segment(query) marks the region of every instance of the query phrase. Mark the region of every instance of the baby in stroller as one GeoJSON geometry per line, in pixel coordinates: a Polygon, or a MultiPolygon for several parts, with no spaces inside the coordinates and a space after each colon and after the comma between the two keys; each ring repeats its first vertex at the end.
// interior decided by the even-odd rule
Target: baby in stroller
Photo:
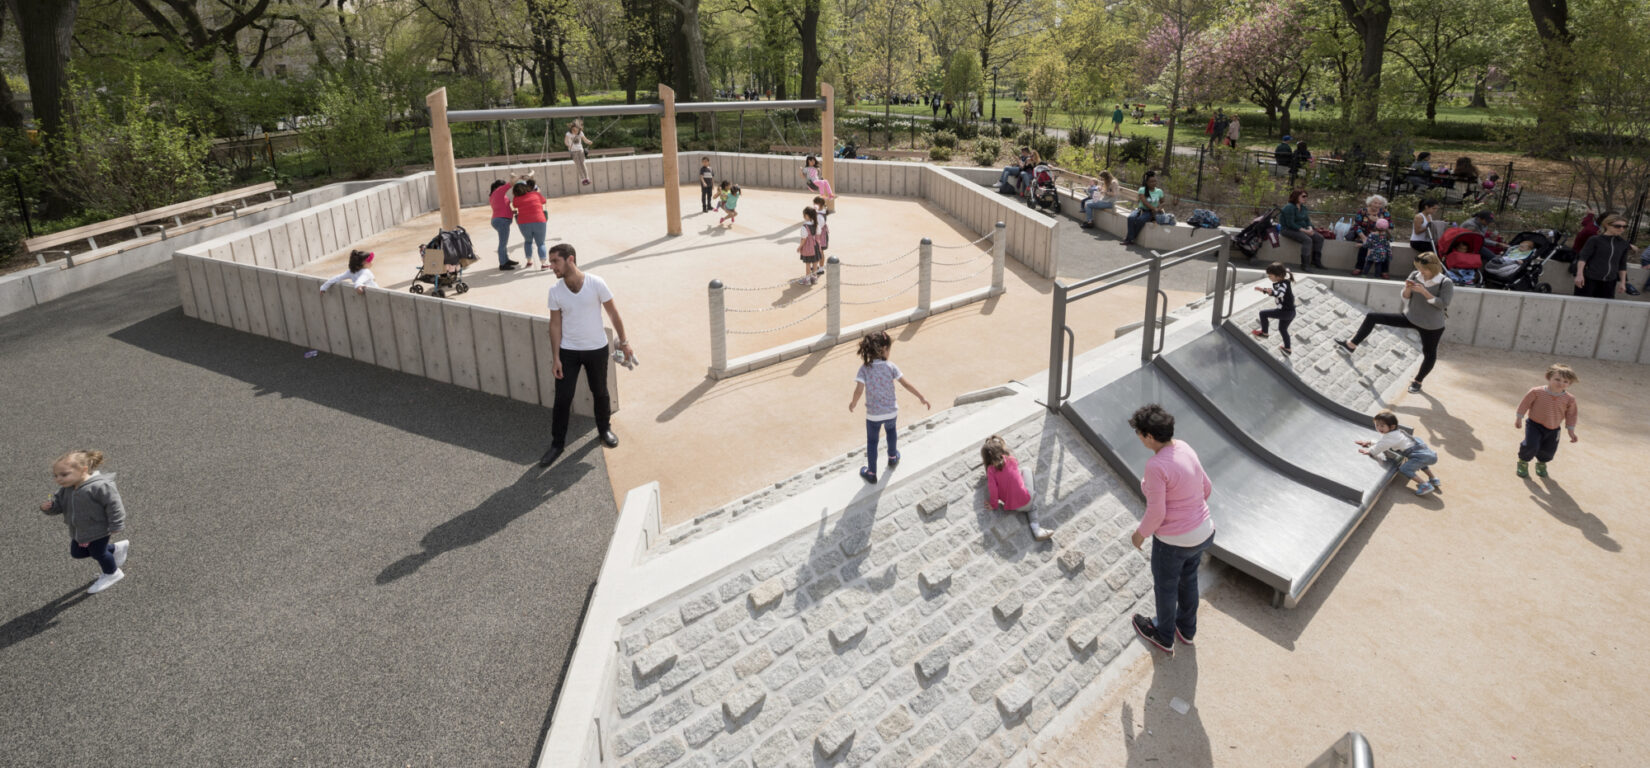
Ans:
{"type": "Polygon", "coordinates": [[[1032,175],[1032,183],[1023,185],[1021,192],[1029,208],[1059,211],[1058,191],[1056,187],[1053,168],[1045,162],[1040,162],[1034,168],[1032,175]]]}
{"type": "Polygon", "coordinates": [[[1539,281],[1542,269],[1555,250],[1552,239],[1540,232],[1522,232],[1513,238],[1512,244],[1507,251],[1484,262],[1482,268],[1483,287],[1545,293],[1551,291],[1551,285],[1539,281]]]}

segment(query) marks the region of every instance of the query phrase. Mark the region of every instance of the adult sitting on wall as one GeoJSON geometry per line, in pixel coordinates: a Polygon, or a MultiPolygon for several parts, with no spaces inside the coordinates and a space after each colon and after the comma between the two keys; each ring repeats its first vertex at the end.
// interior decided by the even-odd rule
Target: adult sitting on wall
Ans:
{"type": "Polygon", "coordinates": [[[1432,187],[1432,170],[1430,162],[1430,153],[1424,151],[1418,154],[1414,162],[1410,165],[1408,173],[1405,178],[1406,183],[1417,192],[1424,192],[1432,187]]]}
{"type": "Polygon", "coordinates": [[[1302,189],[1296,189],[1290,195],[1288,204],[1283,207],[1280,216],[1281,236],[1299,243],[1301,247],[1300,260],[1303,273],[1310,268],[1323,269],[1321,261],[1324,237],[1312,227],[1306,191],[1302,189]]]}
{"type": "Polygon", "coordinates": [[[1595,298],[1614,299],[1618,289],[1625,291],[1627,286],[1626,275],[1627,258],[1633,251],[1633,246],[1623,237],[1628,224],[1622,215],[1612,213],[1603,217],[1601,233],[1589,239],[1577,254],[1574,264],[1576,273],[1575,284],[1576,288],[1575,295],[1595,298]]]}
{"type": "Polygon", "coordinates": [[[624,326],[609,289],[603,278],[580,271],[576,259],[576,252],[572,244],[560,243],[549,249],[549,264],[559,280],[549,288],[548,305],[550,312],[549,337],[555,386],[552,420],[552,443],[539,462],[539,467],[548,467],[563,453],[579,369],[583,368],[594,399],[594,415],[600,440],[609,448],[617,447],[619,441],[611,428],[611,407],[607,380],[609,349],[601,315],[604,309],[618,336],[618,349],[624,352],[627,361],[635,356],[626,339],[624,326]]]}
{"type": "Polygon", "coordinates": [[[1438,344],[1443,334],[1449,305],[1452,301],[1454,284],[1443,272],[1443,265],[1435,253],[1427,252],[1415,257],[1416,270],[1406,278],[1402,293],[1405,303],[1402,313],[1367,313],[1352,340],[1336,340],[1335,345],[1344,353],[1351,355],[1370,334],[1376,325],[1414,329],[1418,331],[1422,345],[1423,361],[1407,391],[1413,394],[1421,392],[1423,381],[1433,368],[1436,361],[1438,344]]]}
{"type": "Polygon", "coordinates": [[[1199,599],[1198,570],[1203,553],[1212,545],[1215,529],[1207,503],[1213,487],[1192,446],[1174,438],[1174,418],[1158,404],[1151,404],[1137,410],[1128,421],[1143,445],[1153,452],[1142,472],[1141,486],[1147,508],[1130,542],[1139,550],[1148,536],[1152,538],[1151,569],[1154,584],[1156,619],[1135,613],[1131,623],[1143,639],[1172,656],[1175,643],[1193,645],[1199,599]]]}
{"type": "Polygon", "coordinates": [[[1145,225],[1156,219],[1163,213],[1162,206],[1164,191],[1157,186],[1157,176],[1155,171],[1147,171],[1143,180],[1143,186],[1139,188],[1136,208],[1129,216],[1126,225],[1126,236],[1121,245],[1127,246],[1133,245],[1145,225]]]}
{"type": "Polygon", "coordinates": [[[998,183],[998,191],[1004,194],[1013,194],[1018,192],[1021,184],[1026,177],[1033,175],[1038,159],[1037,153],[1028,147],[1021,146],[1018,153],[1018,163],[1004,167],[1003,171],[998,183]]]}
{"type": "Polygon", "coordinates": [[[1417,254],[1437,251],[1431,226],[1435,220],[1441,208],[1441,202],[1435,198],[1421,199],[1416,215],[1412,221],[1412,230],[1409,241],[1409,245],[1417,254]]]}
{"type": "MultiPolygon", "coordinates": [[[[1347,239],[1360,243],[1355,265],[1352,275],[1357,276],[1362,274],[1365,269],[1368,251],[1367,245],[1363,244],[1371,233],[1375,231],[1375,221],[1384,219],[1391,220],[1388,201],[1382,195],[1372,195],[1364,200],[1364,205],[1355,214],[1347,239]]],[[[1426,250],[1432,250],[1429,246],[1426,250]]]]}
{"type": "Polygon", "coordinates": [[[1281,139],[1279,144],[1274,148],[1274,161],[1277,168],[1282,169],[1293,169],[1294,165],[1294,151],[1290,143],[1293,137],[1289,135],[1284,135],[1281,139]]]}
{"type": "Polygon", "coordinates": [[[1087,230],[1096,226],[1094,219],[1095,212],[1099,210],[1114,209],[1119,192],[1119,186],[1116,181],[1108,171],[1101,171],[1095,184],[1088,187],[1088,196],[1080,203],[1087,220],[1079,225],[1087,230]]]}

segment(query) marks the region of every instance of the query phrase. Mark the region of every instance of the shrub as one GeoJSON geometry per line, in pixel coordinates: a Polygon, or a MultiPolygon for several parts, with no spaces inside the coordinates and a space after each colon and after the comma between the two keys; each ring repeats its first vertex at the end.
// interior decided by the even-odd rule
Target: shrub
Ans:
{"type": "Polygon", "coordinates": [[[1052,160],[1056,155],[1060,147],[1060,141],[1056,136],[1034,135],[1031,141],[1030,146],[1043,158],[1052,160]]]}
{"type": "Polygon", "coordinates": [[[978,128],[978,135],[983,138],[997,139],[1002,137],[999,125],[988,123],[978,128]]]}
{"type": "Polygon", "coordinates": [[[953,148],[956,146],[958,139],[957,135],[949,131],[939,131],[934,134],[932,138],[932,142],[935,148],[953,148]]]}
{"type": "Polygon", "coordinates": [[[1071,129],[1068,133],[1068,141],[1073,147],[1084,148],[1090,145],[1094,138],[1094,133],[1088,128],[1080,125],[1071,129]]]}
{"type": "Polygon", "coordinates": [[[1151,164],[1159,155],[1158,142],[1147,136],[1137,135],[1132,136],[1117,149],[1116,157],[1120,163],[1128,163],[1151,164]]]}
{"type": "Polygon", "coordinates": [[[959,139],[972,139],[977,137],[980,132],[978,127],[973,123],[965,121],[957,121],[954,126],[954,132],[959,139]]]}
{"type": "Polygon", "coordinates": [[[374,84],[363,78],[334,77],[324,81],[316,98],[316,123],[304,131],[303,139],[318,151],[334,171],[358,178],[363,178],[390,166],[394,159],[392,146],[388,139],[389,106],[374,84]]]}
{"type": "Polygon", "coordinates": [[[1014,136],[1014,143],[1019,146],[1032,146],[1032,143],[1037,134],[1033,131],[1029,129],[1022,129],[1014,136]]]}
{"type": "Polygon", "coordinates": [[[185,110],[169,110],[157,105],[139,77],[133,76],[118,92],[106,98],[90,94],[90,89],[78,82],[76,90],[85,95],[76,99],[77,119],[49,162],[53,183],[66,198],[77,200],[97,214],[112,216],[145,210],[207,194],[215,185],[228,183],[220,167],[207,168],[211,139],[199,130],[200,120],[185,110]]]}
{"type": "Polygon", "coordinates": [[[950,147],[936,145],[930,148],[929,155],[931,160],[940,161],[950,161],[952,158],[952,151],[950,147]]]}
{"type": "Polygon", "coordinates": [[[995,165],[1001,152],[1001,143],[995,139],[982,139],[976,142],[973,159],[976,164],[982,166],[990,166],[995,165]]]}

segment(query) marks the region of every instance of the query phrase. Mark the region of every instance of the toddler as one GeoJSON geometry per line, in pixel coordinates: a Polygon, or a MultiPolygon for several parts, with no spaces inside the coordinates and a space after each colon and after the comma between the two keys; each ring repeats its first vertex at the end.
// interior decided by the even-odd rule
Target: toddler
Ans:
{"type": "Polygon", "coordinates": [[[713,179],[713,171],[708,157],[702,157],[699,172],[701,187],[701,200],[702,212],[712,212],[712,196],[714,184],[713,179]]]}
{"type": "Polygon", "coordinates": [[[815,208],[806,206],[803,210],[802,238],[798,251],[802,264],[803,275],[794,282],[798,285],[814,285],[818,278],[814,270],[822,264],[822,253],[818,245],[819,216],[815,208]]]}
{"type": "Polygon", "coordinates": [[[1519,447],[1516,472],[1519,477],[1529,477],[1528,463],[1532,458],[1536,460],[1535,471],[1539,477],[1547,478],[1547,463],[1552,461],[1559,444],[1559,429],[1561,421],[1569,433],[1569,440],[1573,443],[1579,441],[1575,429],[1579,416],[1576,398],[1566,391],[1578,381],[1577,375],[1567,364],[1553,364],[1546,370],[1546,386],[1533,387],[1524,397],[1517,408],[1514,428],[1524,428],[1525,436],[1519,447]]]}
{"type": "Polygon", "coordinates": [[[1382,280],[1389,277],[1387,267],[1391,257],[1391,244],[1390,221],[1384,218],[1375,220],[1374,230],[1367,234],[1365,241],[1367,252],[1365,269],[1371,275],[1378,274],[1382,280]]]}
{"type": "Polygon", "coordinates": [[[737,185],[732,185],[725,196],[723,202],[723,209],[726,215],[719,221],[719,225],[725,223],[736,222],[737,212],[737,207],[741,193],[741,188],[737,185]]]}
{"type": "Polygon", "coordinates": [[[722,210],[724,205],[725,200],[729,193],[731,181],[723,180],[720,184],[715,193],[713,210],[722,210]]]}
{"type": "Polygon", "coordinates": [[[876,483],[877,449],[880,429],[886,433],[888,448],[888,466],[891,470],[901,460],[896,445],[897,400],[893,382],[898,381],[904,388],[916,396],[924,406],[931,409],[929,402],[902,374],[898,367],[888,361],[892,343],[891,337],[884,331],[875,331],[861,338],[858,351],[863,363],[856,376],[856,385],[848,410],[853,412],[862,394],[866,397],[867,463],[858,473],[868,483],[876,483]]]}
{"type": "Polygon", "coordinates": [[[805,159],[805,164],[802,172],[809,190],[818,192],[827,200],[834,199],[835,196],[829,181],[823,178],[820,167],[818,157],[809,154],[805,159]]]}
{"type": "Polygon", "coordinates": [[[987,508],[992,511],[1022,512],[1026,515],[1032,535],[1036,541],[1045,541],[1054,534],[1040,525],[1030,489],[1033,487],[1029,470],[1020,466],[1001,437],[994,435],[986,440],[981,450],[987,478],[987,508]]]}
{"type": "Polygon", "coordinates": [[[364,294],[367,287],[379,287],[372,272],[369,268],[375,253],[358,250],[351,250],[349,257],[348,268],[346,272],[337,275],[325,281],[319,288],[321,293],[325,293],[328,288],[343,280],[349,280],[358,294],[364,294]]]}
{"type": "Polygon", "coordinates": [[[1437,454],[1418,437],[1398,429],[1398,419],[1392,410],[1384,410],[1373,416],[1374,428],[1382,436],[1375,441],[1360,440],[1354,442],[1362,447],[1359,452],[1383,460],[1389,450],[1400,459],[1399,472],[1418,483],[1415,493],[1419,496],[1425,496],[1441,488],[1441,479],[1429,468],[1438,461],[1437,454]],[[1417,471],[1424,472],[1429,480],[1423,483],[1416,475],[1417,471]]]}
{"type": "Polygon", "coordinates": [[[60,488],[38,508],[47,515],[61,515],[71,532],[70,556],[76,559],[94,558],[100,566],[101,574],[86,591],[91,594],[99,593],[125,577],[121,567],[127,559],[129,539],[110,545],[110,538],[124,528],[125,511],[112,474],[105,475],[97,471],[104,459],[103,453],[95,450],[75,450],[60,456],[52,466],[52,476],[60,488]]]}
{"type": "Polygon", "coordinates": [[[1293,276],[1287,268],[1279,262],[1274,262],[1266,268],[1266,274],[1271,286],[1256,286],[1255,290],[1272,295],[1277,305],[1275,309],[1260,311],[1259,316],[1261,327],[1251,331],[1252,335],[1261,338],[1269,338],[1269,321],[1275,318],[1278,322],[1278,329],[1283,341],[1281,351],[1286,355],[1292,354],[1291,338],[1288,330],[1296,315],[1296,304],[1293,289],[1293,276]]]}

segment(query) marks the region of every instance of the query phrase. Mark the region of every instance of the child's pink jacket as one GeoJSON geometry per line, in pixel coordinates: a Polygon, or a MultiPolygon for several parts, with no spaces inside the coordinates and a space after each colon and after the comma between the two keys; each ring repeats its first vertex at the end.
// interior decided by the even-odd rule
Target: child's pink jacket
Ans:
{"type": "Polygon", "coordinates": [[[1000,469],[986,466],[988,509],[997,510],[1000,501],[1007,510],[1020,510],[1031,503],[1031,495],[1025,485],[1016,459],[1012,456],[1004,456],[1004,466],[1000,469]]]}

